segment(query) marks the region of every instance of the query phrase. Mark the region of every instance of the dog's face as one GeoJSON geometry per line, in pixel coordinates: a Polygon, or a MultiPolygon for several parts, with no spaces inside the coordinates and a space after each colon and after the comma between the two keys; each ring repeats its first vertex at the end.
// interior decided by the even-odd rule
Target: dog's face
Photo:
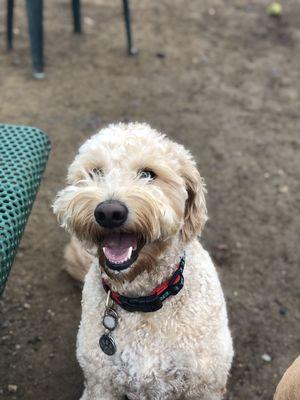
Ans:
{"type": "Polygon", "coordinates": [[[53,207],[61,225],[69,232],[75,235],[86,247],[96,247],[101,265],[111,278],[132,279],[144,269],[153,267],[158,258],[177,235],[182,241],[188,241],[200,233],[206,219],[206,210],[204,196],[204,185],[191,156],[184,147],[173,142],[144,124],[111,125],[92,137],[80,148],[79,153],[69,168],[67,187],[58,193],[53,207]]]}

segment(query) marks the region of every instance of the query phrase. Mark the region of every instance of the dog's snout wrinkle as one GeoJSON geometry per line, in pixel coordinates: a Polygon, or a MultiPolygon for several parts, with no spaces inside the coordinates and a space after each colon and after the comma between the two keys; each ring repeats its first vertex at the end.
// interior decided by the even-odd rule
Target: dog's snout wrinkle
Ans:
{"type": "Polygon", "coordinates": [[[117,200],[107,200],[97,205],[96,210],[95,208],[94,215],[97,223],[103,227],[111,229],[119,227],[124,224],[127,219],[128,214],[128,210],[125,204],[117,200]]]}

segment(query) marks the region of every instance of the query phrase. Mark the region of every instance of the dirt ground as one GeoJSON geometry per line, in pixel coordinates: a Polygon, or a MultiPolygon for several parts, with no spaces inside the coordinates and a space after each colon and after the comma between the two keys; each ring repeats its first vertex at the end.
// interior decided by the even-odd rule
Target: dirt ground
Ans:
{"type": "Polygon", "coordinates": [[[202,240],[217,264],[227,301],[236,354],[229,385],[228,400],[269,400],[282,373],[300,351],[300,275],[299,271],[300,249],[299,243],[300,227],[300,122],[299,118],[300,60],[300,0],[285,0],[282,19],[272,19],[264,12],[269,1],[219,0],[188,0],[132,1],[134,37],[140,52],[136,58],[128,58],[125,53],[125,40],[119,0],[88,0],[83,3],[85,35],[76,36],[71,33],[70,5],[68,0],[52,0],[46,4],[45,16],[47,76],[44,81],[32,80],[23,2],[16,2],[15,49],[10,55],[5,52],[2,8],[0,30],[1,47],[0,62],[0,122],[38,126],[50,135],[53,148],[46,172],[4,294],[1,300],[0,353],[0,399],[78,400],[82,390],[83,378],[75,357],[76,333],[80,317],[80,289],[61,269],[63,262],[63,248],[69,238],[57,225],[50,206],[57,190],[62,187],[67,167],[81,142],[109,122],[137,120],[148,122],[190,148],[196,157],[208,188],[208,207],[210,218],[202,240]],[[18,385],[15,393],[8,391],[8,385],[18,385]]]}

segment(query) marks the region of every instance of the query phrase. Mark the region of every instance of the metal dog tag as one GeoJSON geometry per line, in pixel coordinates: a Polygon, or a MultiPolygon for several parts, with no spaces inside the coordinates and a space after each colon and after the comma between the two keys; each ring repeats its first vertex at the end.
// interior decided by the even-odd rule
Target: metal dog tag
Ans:
{"type": "Polygon", "coordinates": [[[118,322],[118,315],[116,311],[114,309],[108,308],[107,310],[106,308],[105,314],[103,318],[102,322],[105,328],[109,330],[109,331],[113,331],[116,327],[118,322]]]}
{"type": "Polygon", "coordinates": [[[105,333],[100,337],[99,344],[101,349],[106,355],[111,356],[116,353],[116,346],[115,342],[110,333],[105,333]]]}
{"type": "Polygon", "coordinates": [[[105,306],[105,312],[102,321],[103,326],[109,331],[105,333],[100,337],[99,342],[100,347],[103,352],[107,355],[111,356],[116,353],[117,348],[114,340],[111,333],[116,327],[118,323],[118,315],[116,311],[113,307],[114,307],[114,303],[110,296],[111,292],[109,289],[108,293],[105,306]]]}

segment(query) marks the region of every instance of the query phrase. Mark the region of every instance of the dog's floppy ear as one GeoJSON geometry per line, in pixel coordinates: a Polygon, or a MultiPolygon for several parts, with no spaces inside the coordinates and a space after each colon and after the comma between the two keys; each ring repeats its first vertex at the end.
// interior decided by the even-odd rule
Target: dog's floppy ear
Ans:
{"type": "Polygon", "coordinates": [[[185,160],[185,161],[182,167],[182,175],[184,179],[187,193],[188,197],[186,201],[184,223],[182,230],[183,240],[188,241],[200,234],[204,226],[207,219],[207,211],[206,206],[205,195],[206,191],[204,182],[199,173],[197,169],[196,164],[193,159],[185,160]]]}

